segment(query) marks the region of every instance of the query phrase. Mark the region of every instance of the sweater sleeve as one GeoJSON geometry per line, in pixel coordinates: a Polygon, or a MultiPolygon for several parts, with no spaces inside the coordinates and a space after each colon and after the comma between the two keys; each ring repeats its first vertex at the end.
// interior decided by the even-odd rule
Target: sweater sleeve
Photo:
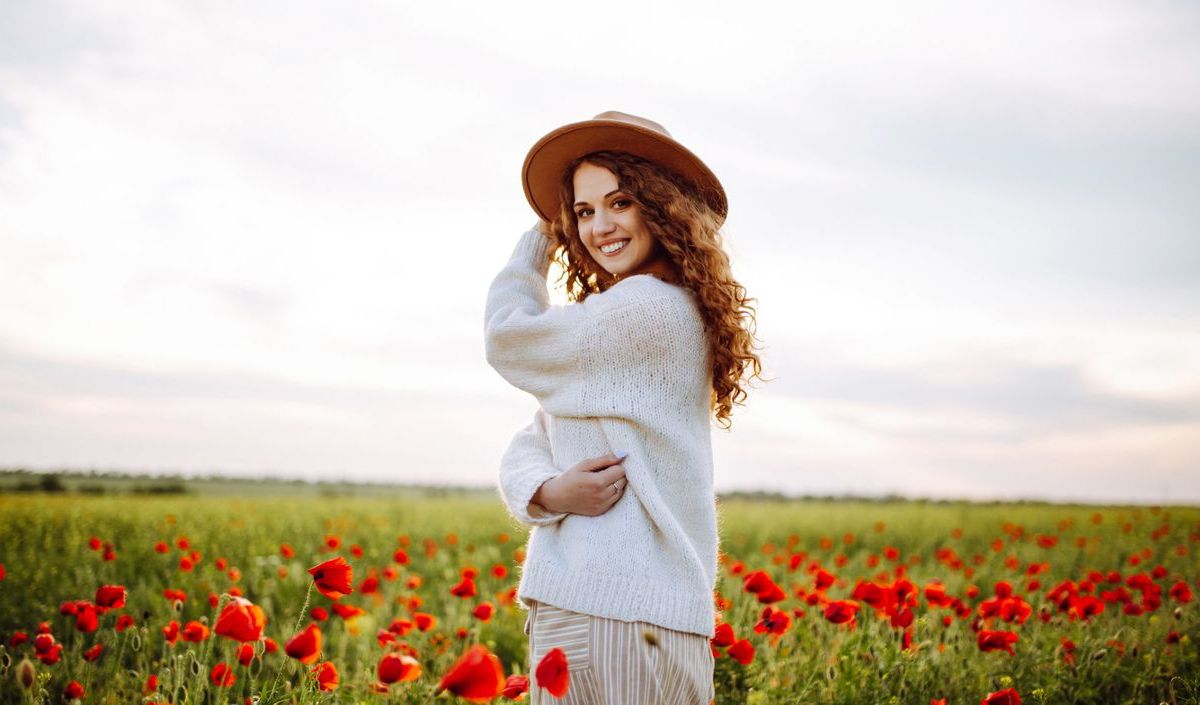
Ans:
{"type": "Polygon", "coordinates": [[[546,280],[549,267],[550,240],[535,228],[522,235],[509,261],[490,284],[485,311],[486,359],[510,384],[535,396],[546,413],[556,416],[611,416],[627,396],[623,380],[646,379],[643,368],[661,358],[664,346],[679,322],[670,302],[675,296],[652,276],[630,276],[608,290],[588,296],[583,302],[559,306],[550,304],[546,280]]]}
{"type": "Polygon", "coordinates": [[[523,524],[530,526],[544,526],[554,524],[566,517],[567,513],[550,512],[531,502],[532,497],[544,482],[562,473],[553,463],[545,422],[545,413],[540,407],[535,414],[532,423],[517,432],[502,457],[499,478],[499,489],[510,514],[523,524]]]}

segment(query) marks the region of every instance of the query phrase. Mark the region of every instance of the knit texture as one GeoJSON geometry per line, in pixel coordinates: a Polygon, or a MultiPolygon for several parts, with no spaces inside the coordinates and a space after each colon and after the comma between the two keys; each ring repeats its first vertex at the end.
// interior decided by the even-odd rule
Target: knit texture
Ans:
{"type": "Polygon", "coordinates": [[[501,460],[498,488],[511,516],[532,528],[518,588],[518,599],[530,598],[577,612],[626,621],[642,621],[711,638],[715,632],[714,594],[718,544],[709,412],[711,384],[707,343],[698,307],[689,291],[647,275],[633,275],[578,303],[551,307],[546,279],[549,268],[550,241],[534,228],[522,235],[509,261],[490,284],[485,311],[486,360],[512,385],[534,396],[540,405],[531,423],[516,433],[501,460]],[[623,463],[628,483],[623,495],[608,511],[597,517],[542,511],[529,503],[539,486],[582,460],[611,453],[629,453],[623,463]]]}

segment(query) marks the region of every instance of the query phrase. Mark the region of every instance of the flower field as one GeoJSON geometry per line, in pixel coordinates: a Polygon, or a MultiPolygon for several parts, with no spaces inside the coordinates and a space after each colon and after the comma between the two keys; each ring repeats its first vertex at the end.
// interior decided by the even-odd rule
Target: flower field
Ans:
{"type": "MultiPolygon", "coordinates": [[[[529,701],[524,612],[514,600],[526,534],[504,512],[500,500],[427,499],[416,502],[346,498],[232,500],[216,497],[107,497],[0,495],[0,703],[412,703],[529,701]]],[[[1200,509],[936,503],[750,502],[720,503],[721,548],[714,648],[717,703],[1007,703],[1200,703],[1200,509]]],[[[542,685],[553,694],[570,688],[570,664],[553,651],[538,670],[542,685]]]]}

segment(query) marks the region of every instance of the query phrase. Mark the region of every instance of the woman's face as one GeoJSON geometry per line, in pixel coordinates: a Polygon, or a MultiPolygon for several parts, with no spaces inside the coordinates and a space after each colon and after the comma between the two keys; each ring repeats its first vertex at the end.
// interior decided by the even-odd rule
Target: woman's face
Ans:
{"type": "Polygon", "coordinates": [[[639,208],[627,192],[620,190],[616,176],[608,169],[585,162],[578,167],[573,176],[574,201],[573,208],[581,241],[595,262],[619,279],[635,274],[655,274],[669,281],[673,279],[673,270],[668,259],[643,222],[639,208]]]}

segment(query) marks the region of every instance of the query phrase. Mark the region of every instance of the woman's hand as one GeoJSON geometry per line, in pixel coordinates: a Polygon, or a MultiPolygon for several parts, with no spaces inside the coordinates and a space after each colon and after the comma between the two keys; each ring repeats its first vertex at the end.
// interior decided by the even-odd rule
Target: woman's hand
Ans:
{"type": "Polygon", "coordinates": [[[624,458],[611,454],[581,461],[565,472],[543,483],[531,500],[549,511],[596,516],[606,513],[620,498],[627,483],[624,467],[619,463],[624,458]]]}

